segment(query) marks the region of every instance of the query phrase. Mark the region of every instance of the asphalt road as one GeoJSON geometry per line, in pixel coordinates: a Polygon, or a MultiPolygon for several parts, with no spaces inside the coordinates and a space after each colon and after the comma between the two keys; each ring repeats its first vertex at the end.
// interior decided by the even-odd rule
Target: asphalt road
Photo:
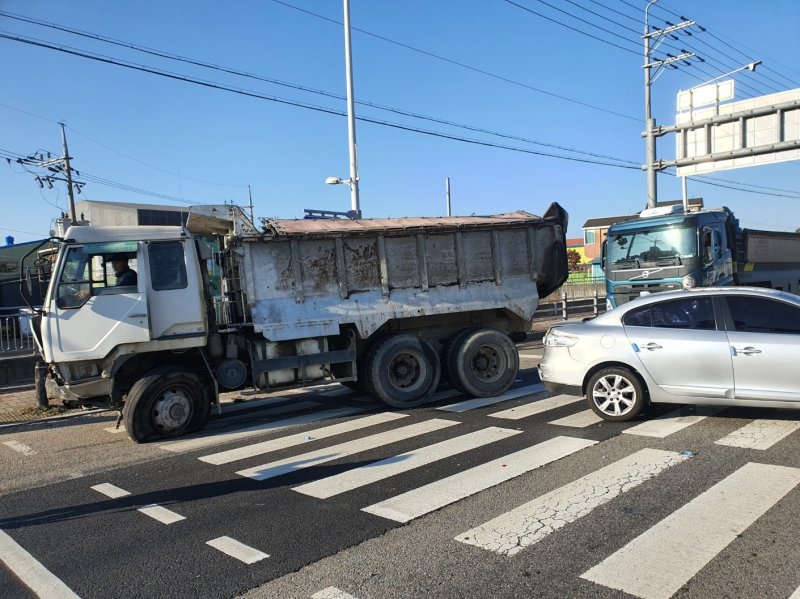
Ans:
{"type": "Polygon", "coordinates": [[[0,558],[0,585],[4,599],[40,596],[98,598],[116,597],[383,598],[433,597],[800,597],[800,552],[797,547],[797,515],[800,509],[800,411],[732,408],[720,411],[662,406],[629,423],[598,422],[587,415],[585,403],[540,393],[534,368],[541,350],[532,344],[520,346],[524,371],[505,400],[477,406],[452,393],[414,411],[393,411],[336,385],[229,408],[196,439],[138,446],[113,430],[114,418],[103,414],[0,430],[0,558]]]}

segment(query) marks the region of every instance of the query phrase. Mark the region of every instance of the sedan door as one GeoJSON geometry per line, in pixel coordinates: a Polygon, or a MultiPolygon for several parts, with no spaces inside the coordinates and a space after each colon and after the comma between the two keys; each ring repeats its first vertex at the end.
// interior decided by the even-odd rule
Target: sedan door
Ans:
{"type": "Polygon", "coordinates": [[[730,320],[728,335],[733,363],[735,387],[735,398],[740,399],[787,400],[800,401],[800,376],[797,371],[800,366],[800,306],[775,299],[741,295],[729,295],[726,299],[730,320]]]}
{"type": "Polygon", "coordinates": [[[707,297],[690,297],[652,303],[627,313],[623,318],[626,333],[644,368],[661,388],[669,394],[683,396],[717,398],[733,398],[734,382],[732,360],[726,332],[717,329],[713,301],[707,297]]]}

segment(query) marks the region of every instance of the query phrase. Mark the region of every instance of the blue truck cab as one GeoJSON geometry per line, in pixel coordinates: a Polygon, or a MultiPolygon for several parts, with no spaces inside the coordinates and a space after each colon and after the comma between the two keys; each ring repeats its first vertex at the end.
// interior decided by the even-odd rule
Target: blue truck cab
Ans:
{"type": "Polygon", "coordinates": [[[653,208],[642,211],[639,217],[612,225],[608,230],[603,246],[603,267],[605,271],[607,300],[611,309],[643,294],[699,286],[717,286],[734,284],[738,222],[728,207],[686,212],[680,205],[653,208]]]}

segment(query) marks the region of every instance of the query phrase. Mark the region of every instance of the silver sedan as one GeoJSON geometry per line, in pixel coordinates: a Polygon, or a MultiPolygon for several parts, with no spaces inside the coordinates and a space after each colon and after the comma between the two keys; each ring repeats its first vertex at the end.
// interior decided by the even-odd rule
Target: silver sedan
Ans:
{"type": "Polygon", "coordinates": [[[626,421],[635,417],[648,402],[794,408],[800,407],[800,296],[764,288],[696,288],[641,297],[586,322],[553,325],[544,338],[545,351],[539,367],[540,378],[549,391],[586,397],[592,410],[606,421],[626,421]]]}

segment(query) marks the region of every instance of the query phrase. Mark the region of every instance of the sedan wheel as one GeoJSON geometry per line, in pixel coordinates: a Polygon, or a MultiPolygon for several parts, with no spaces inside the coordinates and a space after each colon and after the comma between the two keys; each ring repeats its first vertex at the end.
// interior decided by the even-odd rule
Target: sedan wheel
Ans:
{"type": "Polygon", "coordinates": [[[627,421],[635,417],[640,412],[644,405],[644,387],[637,376],[625,368],[614,367],[602,369],[593,375],[587,386],[587,398],[591,408],[597,415],[606,420],[620,422],[627,421]]]}

